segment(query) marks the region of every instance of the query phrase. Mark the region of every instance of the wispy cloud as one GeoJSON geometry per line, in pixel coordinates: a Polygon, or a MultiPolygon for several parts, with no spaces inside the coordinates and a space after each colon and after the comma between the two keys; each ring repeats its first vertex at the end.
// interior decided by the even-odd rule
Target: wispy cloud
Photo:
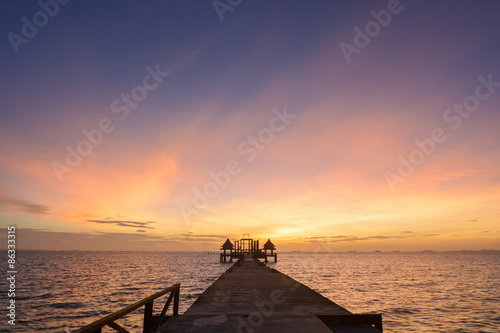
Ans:
{"type": "Polygon", "coordinates": [[[89,222],[104,224],[112,224],[123,227],[141,228],[144,229],[155,229],[155,228],[148,225],[155,223],[154,221],[144,221],[146,222],[138,221],[134,221],[114,220],[108,220],[104,219],[106,220],[86,220],[89,222]]]}
{"type": "Polygon", "coordinates": [[[192,232],[188,232],[181,234],[181,235],[187,238],[194,238],[213,239],[226,239],[227,237],[227,235],[221,235],[203,234],[195,234],[192,232]]]}
{"type": "Polygon", "coordinates": [[[333,236],[327,236],[305,237],[310,242],[314,243],[317,242],[332,242],[330,243],[343,242],[363,241],[372,240],[377,240],[398,239],[407,238],[413,236],[390,236],[378,235],[362,237],[352,236],[338,235],[333,236]]]}
{"type": "Polygon", "coordinates": [[[50,209],[49,207],[44,205],[33,203],[28,201],[15,198],[9,196],[1,192],[0,193],[0,210],[7,210],[12,209],[29,213],[34,214],[46,214],[50,209]]]}
{"type": "Polygon", "coordinates": [[[25,249],[76,250],[86,250],[90,248],[97,250],[128,250],[132,251],[139,250],[200,250],[200,245],[208,248],[218,248],[222,243],[220,236],[216,235],[207,235],[207,238],[214,237],[210,240],[199,237],[187,238],[181,235],[156,235],[148,233],[141,229],[131,233],[121,232],[98,232],[92,233],[70,232],[63,232],[47,229],[20,228],[18,231],[20,240],[20,248],[25,249]]]}
{"type": "Polygon", "coordinates": [[[122,233],[104,232],[90,233],[62,232],[46,229],[39,229],[21,228],[18,230],[20,241],[19,246],[23,249],[76,250],[86,250],[90,248],[97,250],[128,250],[132,251],[139,250],[168,250],[180,242],[176,241],[172,241],[163,236],[159,236],[142,233],[122,233]]]}

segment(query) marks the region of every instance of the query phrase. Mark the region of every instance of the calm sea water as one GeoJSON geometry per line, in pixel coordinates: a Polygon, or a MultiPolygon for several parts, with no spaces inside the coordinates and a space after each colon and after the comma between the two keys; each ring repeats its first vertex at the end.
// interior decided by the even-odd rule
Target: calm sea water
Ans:
{"type": "MultiPolygon", "coordinates": [[[[322,254],[300,253],[279,253],[279,262],[272,266],[314,289],[354,313],[383,313],[384,332],[500,332],[500,253],[451,252],[447,253],[402,253],[336,253],[322,254]]],[[[18,268],[16,298],[16,327],[7,324],[6,309],[6,278],[0,280],[2,315],[0,326],[2,332],[68,332],[152,294],[177,282],[181,283],[180,311],[184,312],[204,290],[231,265],[218,263],[218,254],[194,252],[65,252],[21,251],[18,255],[18,268]]],[[[118,322],[133,331],[140,331],[141,317],[140,310],[118,322]]]]}

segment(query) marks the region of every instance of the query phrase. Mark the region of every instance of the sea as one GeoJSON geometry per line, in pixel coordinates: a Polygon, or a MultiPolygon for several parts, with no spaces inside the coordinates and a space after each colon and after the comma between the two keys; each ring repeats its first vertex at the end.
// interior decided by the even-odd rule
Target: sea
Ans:
{"type": "MultiPolygon", "coordinates": [[[[314,253],[300,252],[278,253],[278,262],[268,265],[305,284],[353,313],[382,313],[384,332],[500,332],[500,252],[430,252],[314,253]]],[[[70,332],[176,283],[181,283],[179,312],[183,313],[207,287],[232,265],[219,263],[219,254],[207,252],[96,252],[66,251],[18,251],[16,260],[15,303],[15,326],[8,323],[7,310],[9,303],[7,265],[4,270],[6,277],[0,280],[1,332],[70,332]]],[[[141,332],[143,308],[117,321],[132,332],[141,332]]],[[[162,304],[156,302],[155,311],[160,313],[162,304]]],[[[113,332],[104,328],[103,332],[113,332]]]]}

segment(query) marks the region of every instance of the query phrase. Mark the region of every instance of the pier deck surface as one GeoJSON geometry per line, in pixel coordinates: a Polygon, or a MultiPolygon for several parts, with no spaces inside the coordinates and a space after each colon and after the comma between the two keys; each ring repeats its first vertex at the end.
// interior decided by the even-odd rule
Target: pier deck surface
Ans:
{"type": "Polygon", "coordinates": [[[161,327],[160,332],[242,332],[246,333],[257,332],[381,332],[374,328],[343,325],[334,330],[328,327],[316,316],[345,315],[350,315],[350,312],[316,292],[279,271],[260,265],[252,259],[244,259],[239,266],[235,265],[230,268],[215,281],[192,305],[183,315],[171,318],[161,327]]]}

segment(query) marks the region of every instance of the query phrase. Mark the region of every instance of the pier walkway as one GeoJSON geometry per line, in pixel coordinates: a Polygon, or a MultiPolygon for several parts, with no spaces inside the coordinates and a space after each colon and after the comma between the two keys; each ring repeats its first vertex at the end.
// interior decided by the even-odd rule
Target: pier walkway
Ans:
{"type": "Polygon", "coordinates": [[[160,327],[159,332],[236,332],[241,333],[264,332],[306,332],[365,333],[382,331],[382,320],[379,314],[355,315],[304,285],[287,276],[252,259],[244,258],[230,268],[215,281],[192,305],[183,315],[172,317],[160,327]]]}

